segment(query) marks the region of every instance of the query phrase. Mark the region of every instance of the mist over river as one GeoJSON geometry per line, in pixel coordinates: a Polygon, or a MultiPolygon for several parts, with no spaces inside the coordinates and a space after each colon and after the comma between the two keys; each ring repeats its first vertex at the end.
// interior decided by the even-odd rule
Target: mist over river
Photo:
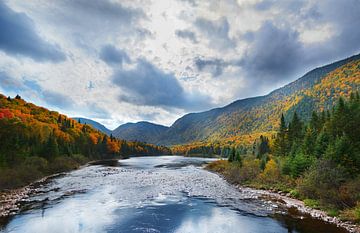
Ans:
{"type": "Polygon", "coordinates": [[[291,217],[286,209],[282,209],[274,202],[262,199],[254,192],[250,190],[240,191],[215,174],[203,169],[203,165],[214,159],[196,158],[187,158],[179,156],[160,156],[158,157],[136,157],[125,160],[121,160],[114,164],[100,165],[91,165],[50,180],[42,185],[25,201],[21,212],[13,217],[1,228],[0,232],[32,232],[36,233],[96,232],[176,232],[183,233],[192,232],[196,233],[215,232],[267,233],[272,232],[276,233],[287,232],[309,233],[314,232],[318,233],[345,232],[334,225],[306,217],[291,217]]]}

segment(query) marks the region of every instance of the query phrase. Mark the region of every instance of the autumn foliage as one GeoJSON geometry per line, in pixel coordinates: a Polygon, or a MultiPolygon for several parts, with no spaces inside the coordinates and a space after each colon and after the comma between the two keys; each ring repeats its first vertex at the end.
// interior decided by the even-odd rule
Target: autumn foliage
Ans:
{"type": "Polygon", "coordinates": [[[78,165],[87,160],[110,158],[119,158],[131,155],[147,155],[170,154],[170,150],[165,147],[158,146],[137,142],[131,142],[120,140],[96,130],[90,126],[85,124],[81,124],[74,120],[57,112],[48,110],[25,101],[19,96],[15,98],[6,97],[0,94],[0,189],[6,187],[21,185],[41,176],[45,174],[71,169],[77,164],[78,165]],[[38,163],[46,164],[46,169],[40,170],[34,165],[38,163]],[[8,183],[3,181],[11,174],[13,181],[8,183]],[[28,174],[22,174],[20,170],[34,174],[33,178],[28,174]]]}

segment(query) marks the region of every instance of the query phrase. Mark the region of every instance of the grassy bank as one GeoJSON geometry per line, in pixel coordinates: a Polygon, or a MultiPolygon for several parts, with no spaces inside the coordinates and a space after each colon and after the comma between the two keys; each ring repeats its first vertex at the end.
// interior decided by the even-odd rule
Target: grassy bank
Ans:
{"type": "Polygon", "coordinates": [[[260,189],[264,189],[276,192],[280,191],[285,193],[294,198],[304,201],[305,205],[317,209],[324,210],[330,216],[335,216],[344,221],[350,221],[357,224],[360,224],[360,201],[359,197],[360,189],[360,177],[346,182],[342,181],[340,187],[336,184],[341,179],[340,175],[335,175],[338,171],[325,161],[320,161],[321,166],[315,167],[300,177],[296,178],[283,174],[282,167],[284,163],[283,159],[270,156],[268,162],[263,166],[261,161],[252,155],[246,155],[240,163],[233,162],[231,163],[226,160],[221,160],[213,162],[207,165],[207,169],[222,175],[229,183],[260,189]],[[329,177],[329,172],[334,173],[329,177]]]}
{"type": "Polygon", "coordinates": [[[24,186],[29,184],[39,179],[49,175],[73,170],[86,163],[90,160],[83,155],[77,154],[69,156],[60,156],[49,161],[41,157],[35,156],[28,157],[21,161],[17,164],[12,167],[8,168],[0,168],[0,190],[12,189],[24,186]]]}

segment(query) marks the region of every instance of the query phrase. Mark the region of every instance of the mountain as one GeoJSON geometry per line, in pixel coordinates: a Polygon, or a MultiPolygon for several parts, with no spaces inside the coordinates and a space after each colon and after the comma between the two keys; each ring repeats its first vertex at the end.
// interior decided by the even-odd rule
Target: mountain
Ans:
{"type": "Polygon", "coordinates": [[[157,143],[167,145],[183,144],[198,141],[216,141],[236,136],[273,131],[278,127],[280,116],[283,112],[287,121],[295,111],[299,114],[302,119],[308,120],[313,110],[318,111],[330,109],[340,96],[348,97],[352,91],[360,90],[360,54],[343,60],[312,70],[297,80],[264,96],[249,98],[236,101],[224,107],[214,109],[204,112],[187,114],[179,119],[167,130],[158,138],[157,143]]]}
{"type": "Polygon", "coordinates": [[[103,125],[98,122],[95,121],[90,119],[77,117],[76,117],[72,118],[72,119],[77,121],[82,124],[85,124],[90,125],[94,128],[100,131],[101,132],[106,134],[110,136],[110,135],[112,131],[108,129],[103,125]]]}
{"type": "Polygon", "coordinates": [[[133,141],[138,141],[151,143],[155,143],[157,142],[159,137],[165,133],[168,129],[168,127],[144,121],[140,122],[134,123],[127,123],[122,125],[115,129],[112,133],[116,138],[133,141]]]}

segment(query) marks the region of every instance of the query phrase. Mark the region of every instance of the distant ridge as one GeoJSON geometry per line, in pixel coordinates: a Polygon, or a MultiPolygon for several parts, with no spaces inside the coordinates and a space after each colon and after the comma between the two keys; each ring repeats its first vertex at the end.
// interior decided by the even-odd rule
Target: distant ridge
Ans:
{"type": "Polygon", "coordinates": [[[132,123],[127,123],[119,126],[119,127],[112,131],[113,136],[118,137],[116,138],[133,141],[138,141],[150,143],[157,143],[159,137],[165,133],[168,128],[168,127],[148,122],[144,121],[140,121],[142,122],[132,123]]]}
{"type": "Polygon", "coordinates": [[[75,117],[73,118],[71,118],[83,124],[85,124],[85,123],[92,126],[93,127],[101,132],[106,134],[109,135],[110,135],[112,131],[108,129],[103,125],[93,120],[85,118],[75,117]]]}

